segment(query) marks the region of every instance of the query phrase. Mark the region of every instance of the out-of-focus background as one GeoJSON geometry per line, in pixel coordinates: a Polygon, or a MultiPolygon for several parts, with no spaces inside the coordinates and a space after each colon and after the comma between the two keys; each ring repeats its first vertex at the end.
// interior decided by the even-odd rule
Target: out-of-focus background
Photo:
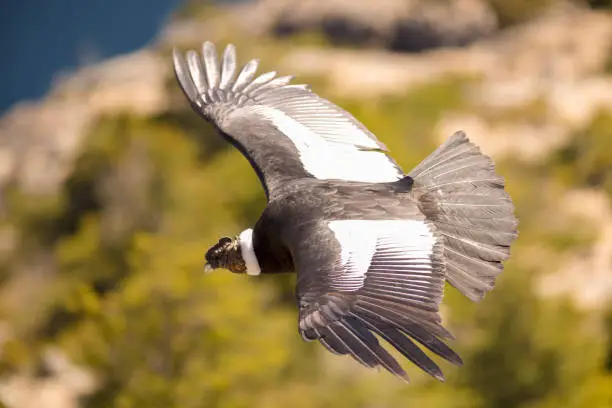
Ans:
{"type": "Polygon", "coordinates": [[[127,407],[353,407],[612,408],[612,20],[610,0],[267,0],[236,2],[176,1],[42,2],[2,2],[2,80],[0,130],[0,405],[19,408],[127,407]],[[254,223],[265,204],[264,193],[246,160],[191,111],[172,76],[170,50],[199,47],[203,40],[236,44],[240,61],[260,57],[263,69],[291,75],[350,111],[384,141],[407,172],[453,132],[461,128],[495,160],[516,204],[521,234],[496,288],[479,304],[472,304],[449,287],[442,310],[445,324],[458,338],[450,343],[466,360],[460,369],[443,363],[447,384],[436,382],[406,363],[413,382],[407,386],[386,373],[369,371],[347,357],[337,357],[299,338],[293,296],[294,276],[249,278],[221,271],[203,276],[204,251],[222,235],[232,235],[254,223]]]}

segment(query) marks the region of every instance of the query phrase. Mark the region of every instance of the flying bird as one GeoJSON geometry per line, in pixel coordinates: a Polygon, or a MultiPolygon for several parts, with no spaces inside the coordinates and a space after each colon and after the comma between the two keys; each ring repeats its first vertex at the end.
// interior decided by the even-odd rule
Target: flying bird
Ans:
{"type": "Polygon", "coordinates": [[[406,175],[390,155],[386,146],[349,113],[311,91],[307,85],[291,84],[292,77],[269,72],[255,77],[259,60],[251,60],[238,71],[235,47],[228,44],[220,59],[212,42],[204,42],[201,54],[190,50],[184,55],[175,49],[173,55],[175,74],[192,107],[249,160],[265,190],[267,205],[256,224],[233,237],[223,237],[206,252],[206,270],[223,268],[235,273],[251,275],[297,272],[296,300],[299,311],[298,331],[306,342],[316,340],[332,353],[351,356],[366,367],[381,367],[408,382],[406,371],[378,340],[383,339],[419,368],[443,382],[443,373],[422,347],[458,366],[463,360],[444,342],[454,337],[442,326],[439,308],[447,281],[472,301],[480,301],[493,286],[518,232],[511,199],[504,189],[504,179],[494,172],[494,162],[461,132],[456,133],[406,175]]]}

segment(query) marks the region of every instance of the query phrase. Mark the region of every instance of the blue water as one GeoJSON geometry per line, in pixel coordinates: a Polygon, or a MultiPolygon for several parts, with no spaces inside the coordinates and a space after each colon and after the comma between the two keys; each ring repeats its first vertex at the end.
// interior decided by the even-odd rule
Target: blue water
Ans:
{"type": "Polygon", "coordinates": [[[81,64],[132,51],[146,45],[154,37],[172,12],[182,1],[178,0],[0,0],[0,114],[19,100],[38,98],[48,91],[54,76],[61,72],[73,69],[81,64]]]}

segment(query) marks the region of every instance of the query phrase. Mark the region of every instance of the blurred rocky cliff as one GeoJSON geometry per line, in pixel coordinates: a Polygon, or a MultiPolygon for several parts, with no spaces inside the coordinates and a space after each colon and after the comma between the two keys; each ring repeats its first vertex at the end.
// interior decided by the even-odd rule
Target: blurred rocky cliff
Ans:
{"type": "MultiPolygon", "coordinates": [[[[404,163],[412,164],[411,142],[428,149],[461,128],[500,164],[525,225],[520,264],[542,272],[533,283],[535,291],[544,297],[569,295],[577,308],[602,313],[612,299],[612,39],[612,15],[604,2],[534,1],[454,0],[436,1],[414,0],[262,0],[229,6],[211,6],[189,1],[149,48],[83,68],[60,80],[45,99],[18,103],[0,119],[0,277],[0,344],[28,343],[20,355],[54,342],[52,323],[37,315],[49,291],[66,274],[57,243],[77,231],[82,219],[70,220],[74,212],[56,209],[64,205],[102,212],[102,234],[121,237],[132,223],[145,232],[167,228],[141,188],[157,176],[135,141],[129,148],[95,188],[100,202],[88,205],[86,196],[71,196],[72,201],[66,205],[66,192],[74,183],[84,152],[98,142],[99,128],[111,118],[130,118],[128,122],[176,118],[190,115],[171,77],[170,47],[195,47],[204,40],[237,43],[240,61],[257,56],[265,67],[296,76],[298,81],[314,82],[314,91],[359,109],[353,113],[372,127],[381,139],[396,138],[391,144],[404,163]],[[399,130],[387,124],[384,107],[409,97],[406,107],[418,113],[398,113],[399,130]],[[422,123],[421,110],[433,117],[422,123]],[[578,250],[562,251],[564,245],[575,245],[578,250]],[[45,331],[44,342],[33,338],[45,331]]],[[[6,372],[0,388],[0,399],[9,407],[74,407],[80,394],[90,393],[97,370],[84,368],[87,378],[60,389],[54,397],[34,391],[50,381],[34,373],[36,357],[10,358],[2,363],[6,372]]],[[[108,290],[95,290],[101,298],[108,290]]]]}

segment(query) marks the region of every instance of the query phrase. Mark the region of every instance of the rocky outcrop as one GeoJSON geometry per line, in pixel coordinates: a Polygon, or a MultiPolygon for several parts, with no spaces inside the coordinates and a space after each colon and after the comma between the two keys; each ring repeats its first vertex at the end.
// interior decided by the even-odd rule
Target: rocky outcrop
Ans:
{"type": "Polygon", "coordinates": [[[311,31],[322,32],[330,42],[337,44],[366,45],[375,45],[399,51],[417,51],[446,46],[461,46],[488,35],[497,30],[497,21],[495,15],[487,2],[480,0],[454,0],[439,2],[420,0],[389,0],[356,2],[351,0],[262,0],[255,3],[248,13],[243,13],[240,18],[243,22],[245,27],[257,34],[270,33],[278,36],[282,36],[311,31]]]}
{"type": "Polygon", "coordinates": [[[542,296],[568,296],[581,308],[592,310],[605,310],[611,298],[612,286],[612,203],[602,192],[594,190],[577,190],[571,192],[558,201],[563,204],[561,210],[571,216],[577,217],[597,227],[597,239],[594,245],[582,252],[572,254],[562,262],[563,266],[557,272],[545,275],[539,280],[537,288],[542,296]]]}
{"type": "Polygon", "coordinates": [[[62,80],[54,86],[50,95],[41,101],[17,104],[0,119],[0,190],[10,182],[14,182],[25,194],[36,195],[52,194],[59,188],[70,171],[81,142],[87,135],[92,124],[99,118],[107,114],[119,114],[123,112],[138,115],[152,115],[165,109],[167,100],[164,84],[168,74],[168,64],[155,52],[148,50],[138,52],[106,61],[98,65],[83,68],[62,80]]]}
{"type": "Polygon", "coordinates": [[[17,375],[0,380],[0,402],[8,407],[23,408],[76,408],[80,407],[79,398],[92,392],[96,386],[96,380],[90,371],[72,364],[60,350],[49,349],[44,356],[44,367],[47,372],[45,376],[37,376],[30,374],[17,375]]]}
{"type": "Polygon", "coordinates": [[[516,123],[498,122],[489,122],[481,116],[474,114],[446,113],[441,119],[437,127],[437,137],[440,142],[444,140],[451,134],[460,129],[470,135],[470,139],[480,146],[488,154],[496,158],[511,157],[517,157],[527,162],[535,163],[546,158],[549,153],[563,146],[569,136],[569,129],[561,124],[550,121],[535,123],[520,122],[516,123]]]}
{"type": "Polygon", "coordinates": [[[394,92],[403,93],[406,87],[418,82],[431,81],[445,75],[474,75],[483,79],[482,89],[473,94],[484,103],[500,106],[519,105],[552,88],[559,82],[577,81],[601,71],[610,58],[612,47],[612,17],[608,14],[572,7],[564,7],[554,10],[531,22],[508,30],[493,38],[481,41],[465,48],[436,50],[418,55],[391,54],[380,51],[324,50],[314,48],[298,49],[285,58],[285,71],[311,75],[323,74],[329,76],[335,89],[340,92],[358,94],[362,92],[369,94],[394,92]]]}

